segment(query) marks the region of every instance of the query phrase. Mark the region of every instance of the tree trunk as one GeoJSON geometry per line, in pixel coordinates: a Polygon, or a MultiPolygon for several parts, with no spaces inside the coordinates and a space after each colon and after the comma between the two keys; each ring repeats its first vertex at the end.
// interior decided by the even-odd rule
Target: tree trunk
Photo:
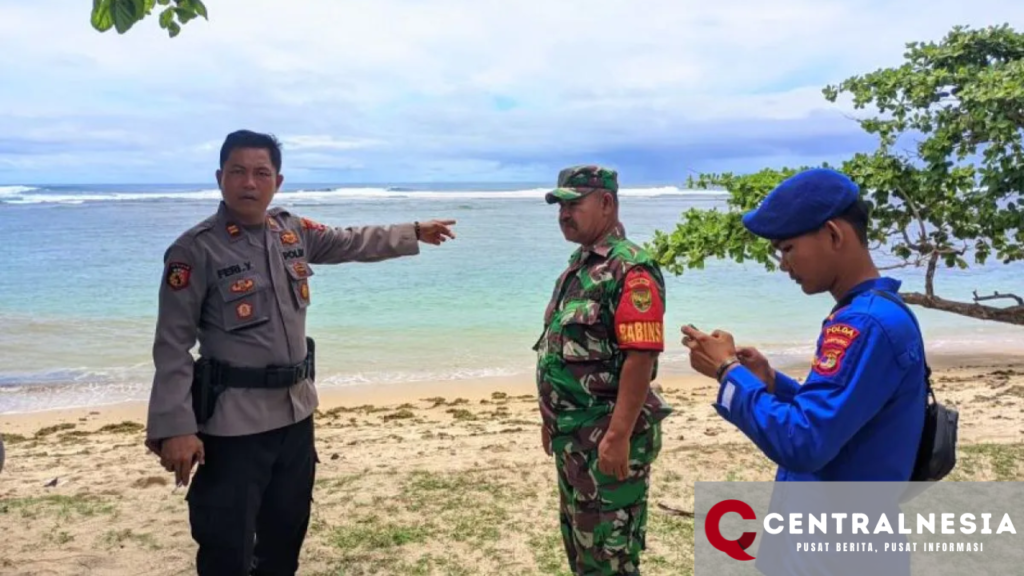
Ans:
{"type": "Polygon", "coordinates": [[[939,253],[936,251],[932,251],[928,264],[925,282],[925,296],[928,298],[934,298],[934,277],[936,270],[939,257],[939,253]]]}
{"type": "Polygon", "coordinates": [[[907,304],[916,305],[926,308],[960,315],[982,320],[1000,322],[1024,326],[1024,306],[1016,306],[1001,308],[977,304],[954,301],[915,292],[910,293],[901,293],[901,296],[907,304]]]}

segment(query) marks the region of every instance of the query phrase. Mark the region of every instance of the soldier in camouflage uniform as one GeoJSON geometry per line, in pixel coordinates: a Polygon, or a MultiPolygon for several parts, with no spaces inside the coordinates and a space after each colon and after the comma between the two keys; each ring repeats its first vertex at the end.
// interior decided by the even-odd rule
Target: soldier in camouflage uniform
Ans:
{"type": "Polygon", "coordinates": [[[639,556],[645,545],[650,470],[661,449],[661,421],[673,410],[650,385],[657,372],[657,356],[664,348],[664,282],[659,268],[646,251],[626,238],[618,217],[618,187],[616,171],[596,166],[576,166],[560,171],[557,188],[546,195],[548,204],[560,203],[559,222],[566,240],[580,244],[558,280],[544,316],[544,331],[534,348],[538,354],[537,377],[544,449],[555,458],[560,496],[561,531],[570,568],[577,575],[639,575],[639,556]]]}

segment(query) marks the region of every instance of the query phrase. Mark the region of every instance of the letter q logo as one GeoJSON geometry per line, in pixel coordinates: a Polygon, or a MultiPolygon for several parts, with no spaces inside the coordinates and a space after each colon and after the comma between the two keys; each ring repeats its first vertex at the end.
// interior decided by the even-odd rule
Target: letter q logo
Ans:
{"type": "Polygon", "coordinates": [[[753,560],[755,558],[744,551],[753,544],[756,537],[756,532],[744,532],[738,540],[731,540],[724,538],[721,533],[719,524],[724,515],[731,512],[739,514],[744,520],[756,520],[756,515],[753,509],[747,504],[739,500],[732,499],[722,501],[714,505],[708,513],[705,524],[705,533],[711,545],[736,560],[745,561],[753,560]]]}

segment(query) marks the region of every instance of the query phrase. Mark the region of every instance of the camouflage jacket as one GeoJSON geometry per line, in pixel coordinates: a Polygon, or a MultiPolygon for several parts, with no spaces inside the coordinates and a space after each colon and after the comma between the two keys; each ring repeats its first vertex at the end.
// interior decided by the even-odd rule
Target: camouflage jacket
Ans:
{"type": "MultiPolygon", "coordinates": [[[[641,347],[634,345],[637,340],[648,343],[647,349],[662,350],[664,341],[663,326],[664,281],[659,268],[647,252],[626,238],[621,226],[589,250],[579,249],[570,258],[568,267],[559,277],[544,316],[544,330],[534,347],[538,355],[536,376],[542,422],[551,433],[555,450],[588,450],[596,447],[607,428],[617,399],[620,373],[627,353],[623,346],[641,347]],[[645,312],[651,309],[652,298],[661,307],[653,321],[622,324],[620,306],[635,307],[645,312]],[[641,285],[623,299],[628,278],[630,285],[641,285]]],[[[633,434],[645,431],[671,413],[672,409],[653,387],[648,393],[633,434]]],[[[651,380],[657,376],[657,362],[651,380]]]]}

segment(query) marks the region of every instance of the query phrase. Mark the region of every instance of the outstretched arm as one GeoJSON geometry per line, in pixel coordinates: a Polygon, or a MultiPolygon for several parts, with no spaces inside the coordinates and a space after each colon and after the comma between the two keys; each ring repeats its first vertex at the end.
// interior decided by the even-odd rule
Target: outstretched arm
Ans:
{"type": "Polygon", "coordinates": [[[334,264],[348,262],[374,262],[398,257],[419,254],[419,246],[413,223],[382,226],[374,225],[355,227],[330,227],[302,217],[302,231],[308,251],[308,259],[310,263],[334,264]]]}

